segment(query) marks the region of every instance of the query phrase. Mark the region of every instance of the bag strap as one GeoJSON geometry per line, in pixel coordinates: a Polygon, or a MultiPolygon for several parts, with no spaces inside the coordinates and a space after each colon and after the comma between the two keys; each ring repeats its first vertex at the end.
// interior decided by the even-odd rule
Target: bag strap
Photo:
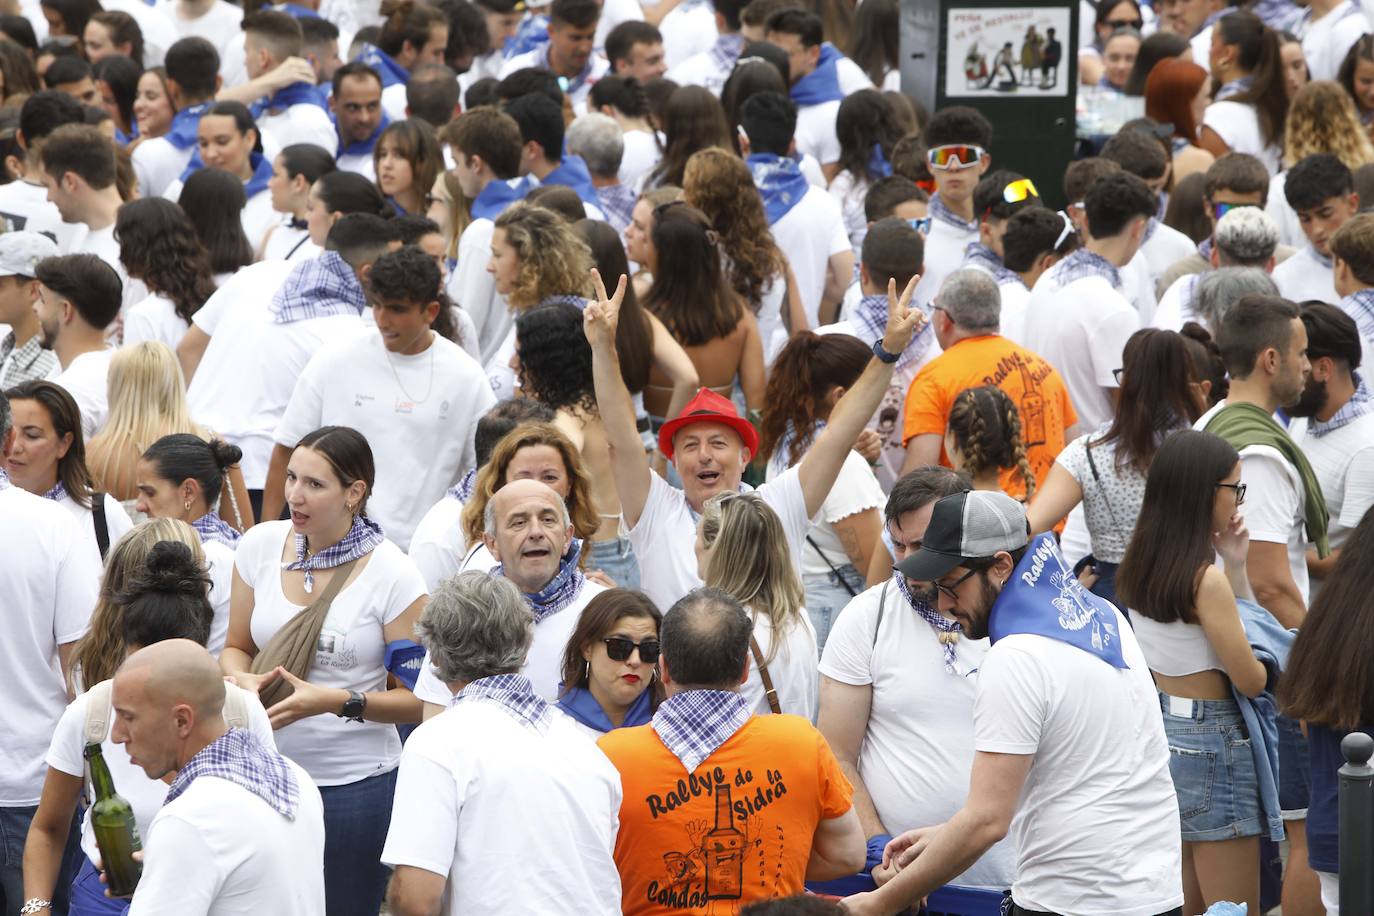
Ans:
{"type": "Polygon", "coordinates": [[[1093,451],[1091,442],[1085,442],[1085,451],[1092,476],[1102,494],[1103,499],[1113,523],[1114,527],[1120,530],[1120,524],[1117,520],[1111,502],[1110,496],[1102,481],[1093,457],[1093,451]]]}
{"type": "Polygon", "coordinates": [[[245,690],[232,684],[226,684],[225,699],[223,710],[223,716],[228,727],[245,729],[249,727],[245,690]]]}
{"type": "Polygon", "coordinates": [[[875,626],[872,645],[876,646],[885,611],[886,598],[892,579],[890,578],[885,581],[881,591],[878,609],[877,621],[875,626]]]}
{"type": "Polygon", "coordinates": [[[808,533],[805,537],[806,543],[814,549],[816,553],[820,556],[837,580],[845,589],[851,597],[856,597],[857,593],[853,589],[848,582],[825,553],[808,533]]]}
{"type": "Polygon", "coordinates": [[[110,534],[104,501],[105,493],[97,491],[91,494],[92,503],[93,523],[101,560],[104,561],[110,546],[110,534]]]}
{"type": "Polygon", "coordinates": [[[751,634],[750,641],[750,648],[765,691],[765,696],[772,714],[780,714],[781,710],[779,700],[760,647],[755,637],[751,634]]]}
{"type": "Polygon", "coordinates": [[[111,721],[112,680],[106,680],[92,686],[86,693],[87,701],[84,720],[83,735],[85,743],[102,743],[109,733],[111,721]]]}
{"type": "MultiPolygon", "coordinates": [[[[298,678],[307,679],[321,630],[333,601],[343,587],[358,562],[357,557],[334,568],[333,574],[320,597],[288,621],[255,656],[250,667],[250,673],[265,674],[280,665],[298,678]]],[[[270,706],[292,694],[293,688],[282,679],[261,687],[259,694],[264,706],[270,706]]]]}

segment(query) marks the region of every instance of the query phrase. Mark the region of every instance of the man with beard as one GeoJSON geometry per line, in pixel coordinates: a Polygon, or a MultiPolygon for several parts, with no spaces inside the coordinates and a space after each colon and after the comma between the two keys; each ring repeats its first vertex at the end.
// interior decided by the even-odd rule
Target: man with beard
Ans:
{"type": "MultiPolygon", "coordinates": [[[[854,598],[835,622],[821,658],[819,726],[854,789],[854,805],[868,841],[867,873],[879,865],[893,833],[946,821],[964,802],[974,750],[972,715],[977,679],[969,675],[981,665],[989,647],[986,639],[967,639],[958,624],[935,609],[936,594],[929,582],[911,581],[899,573],[854,598]],[[923,702],[937,696],[939,703],[923,702]]],[[[970,488],[969,478],[950,469],[932,466],[916,469],[895,482],[884,511],[894,561],[900,562],[919,551],[936,501],[970,488]]],[[[1006,841],[993,847],[957,879],[956,884],[1002,889],[1010,885],[1015,873],[1013,849],[1006,841]]]]}
{"type": "Polygon", "coordinates": [[[39,286],[39,299],[34,308],[39,320],[42,345],[56,355],[61,370],[52,380],[70,393],[80,409],[83,436],[88,441],[104,424],[108,416],[107,376],[113,351],[105,342],[108,329],[119,315],[122,292],[120,277],[106,262],[90,253],[46,258],[34,267],[39,286]]]}
{"type": "Polygon", "coordinates": [[[1311,373],[1300,401],[1287,412],[1296,418],[1290,426],[1290,434],[1307,457],[1320,484],[1329,514],[1328,537],[1332,554],[1322,560],[1309,548],[1307,558],[1309,574],[1317,580],[1330,575],[1345,540],[1374,501],[1374,418],[1368,386],[1357,370],[1361,364],[1361,340],[1355,321],[1340,309],[1325,303],[1310,302],[1303,304],[1301,318],[1306,330],[1311,373]]]}
{"type": "Polygon", "coordinates": [[[1156,687],[1126,618],[1108,602],[1083,589],[1049,533],[1029,542],[1022,504],[998,491],[965,491],[936,501],[920,548],[898,563],[899,576],[935,584],[940,612],[958,621],[965,637],[992,641],[979,666],[973,710],[974,755],[965,805],[943,824],[907,831],[885,847],[883,869],[896,871],[878,890],[846,899],[847,912],[891,914],[902,911],[962,872],[1010,832],[1018,853],[1009,913],[1030,915],[1055,913],[1180,914],[1183,900],[1179,816],[1156,687]]]}

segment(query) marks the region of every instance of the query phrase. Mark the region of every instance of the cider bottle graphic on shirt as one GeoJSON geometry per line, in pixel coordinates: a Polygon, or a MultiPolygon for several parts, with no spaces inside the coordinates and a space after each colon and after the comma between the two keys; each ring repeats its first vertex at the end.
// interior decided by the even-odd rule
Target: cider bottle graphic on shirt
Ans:
{"type": "Polygon", "coordinates": [[[95,799],[90,811],[91,823],[111,895],[115,897],[131,897],[141,877],[141,864],[133,859],[133,853],[141,850],[141,841],[131,804],[116,792],[108,766],[104,760],[101,745],[97,743],[88,743],[83,752],[88,765],[95,799]]]}
{"type": "Polygon", "coordinates": [[[1044,403],[1038,384],[1033,377],[1029,366],[1023,360],[1019,367],[1022,379],[1023,391],[1019,407],[1021,416],[1023,445],[1027,448],[1045,444],[1047,440],[1045,428],[1044,403]]]}
{"type": "Polygon", "coordinates": [[[718,781],[715,786],[715,828],[705,835],[704,843],[707,899],[738,899],[742,897],[742,878],[746,836],[734,826],[730,787],[727,781],[718,781]]]}

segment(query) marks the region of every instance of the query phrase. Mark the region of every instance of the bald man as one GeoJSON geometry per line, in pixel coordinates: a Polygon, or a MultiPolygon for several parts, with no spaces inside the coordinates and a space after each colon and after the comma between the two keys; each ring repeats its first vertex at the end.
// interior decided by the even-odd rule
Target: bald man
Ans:
{"type": "Polygon", "coordinates": [[[182,916],[229,916],[286,912],[298,916],[324,916],[323,856],[324,832],[321,796],[305,771],[245,730],[228,728],[222,714],[225,688],[217,662],[203,647],[187,639],[158,642],[129,656],[114,677],[112,697],[115,713],[111,740],[125,746],[132,762],[154,780],[176,773],[165,804],[153,820],[144,839],[144,869],[129,915],[175,914],[182,916]]]}
{"type": "MultiPolygon", "coordinates": [[[[491,571],[508,579],[521,591],[536,620],[535,636],[522,672],[531,682],[535,693],[550,701],[557,700],[562,654],[585,605],[605,587],[587,579],[578,566],[583,543],[575,537],[563,498],[546,484],[530,479],[513,480],[494,493],[484,510],[484,544],[498,564],[491,571]]],[[[427,655],[415,687],[415,695],[425,702],[426,719],[443,709],[450,702],[453,692],[434,675],[427,655]]]]}

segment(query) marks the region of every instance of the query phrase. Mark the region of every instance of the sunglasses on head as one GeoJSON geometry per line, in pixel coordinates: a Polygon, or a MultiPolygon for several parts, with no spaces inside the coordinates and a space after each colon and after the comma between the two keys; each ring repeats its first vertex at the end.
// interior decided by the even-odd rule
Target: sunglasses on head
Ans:
{"type": "Polygon", "coordinates": [[[1005,186],[1002,193],[1002,198],[1005,203],[1012,204],[1022,202],[1032,197],[1039,197],[1038,192],[1033,182],[1028,178],[1024,178],[1012,182],[1005,186]]]}
{"type": "Polygon", "coordinates": [[[981,147],[974,145],[942,145],[930,149],[927,153],[928,164],[932,169],[945,170],[970,167],[977,164],[986,153],[981,147]]]}
{"type": "Polygon", "coordinates": [[[932,223],[932,217],[926,217],[915,219],[908,219],[907,221],[910,226],[923,235],[928,234],[932,223]]]}
{"type": "Polygon", "coordinates": [[[1212,203],[1211,207],[1214,218],[1218,221],[1229,212],[1236,209],[1250,207],[1257,207],[1257,204],[1247,203],[1212,203]]]}
{"type": "Polygon", "coordinates": [[[1064,223],[1064,227],[1051,250],[1057,252],[1071,234],[1075,232],[1074,224],[1071,219],[1064,210],[1056,211],[1064,223]]]}
{"type": "Polygon", "coordinates": [[[658,662],[660,651],[660,645],[658,639],[650,639],[637,643],[625,637],[608,637],[601,640],[606,646],[608,657],[614,661],[627,661],[634,650],[638,649],[641,662],[652,665],[658,662]]]}

